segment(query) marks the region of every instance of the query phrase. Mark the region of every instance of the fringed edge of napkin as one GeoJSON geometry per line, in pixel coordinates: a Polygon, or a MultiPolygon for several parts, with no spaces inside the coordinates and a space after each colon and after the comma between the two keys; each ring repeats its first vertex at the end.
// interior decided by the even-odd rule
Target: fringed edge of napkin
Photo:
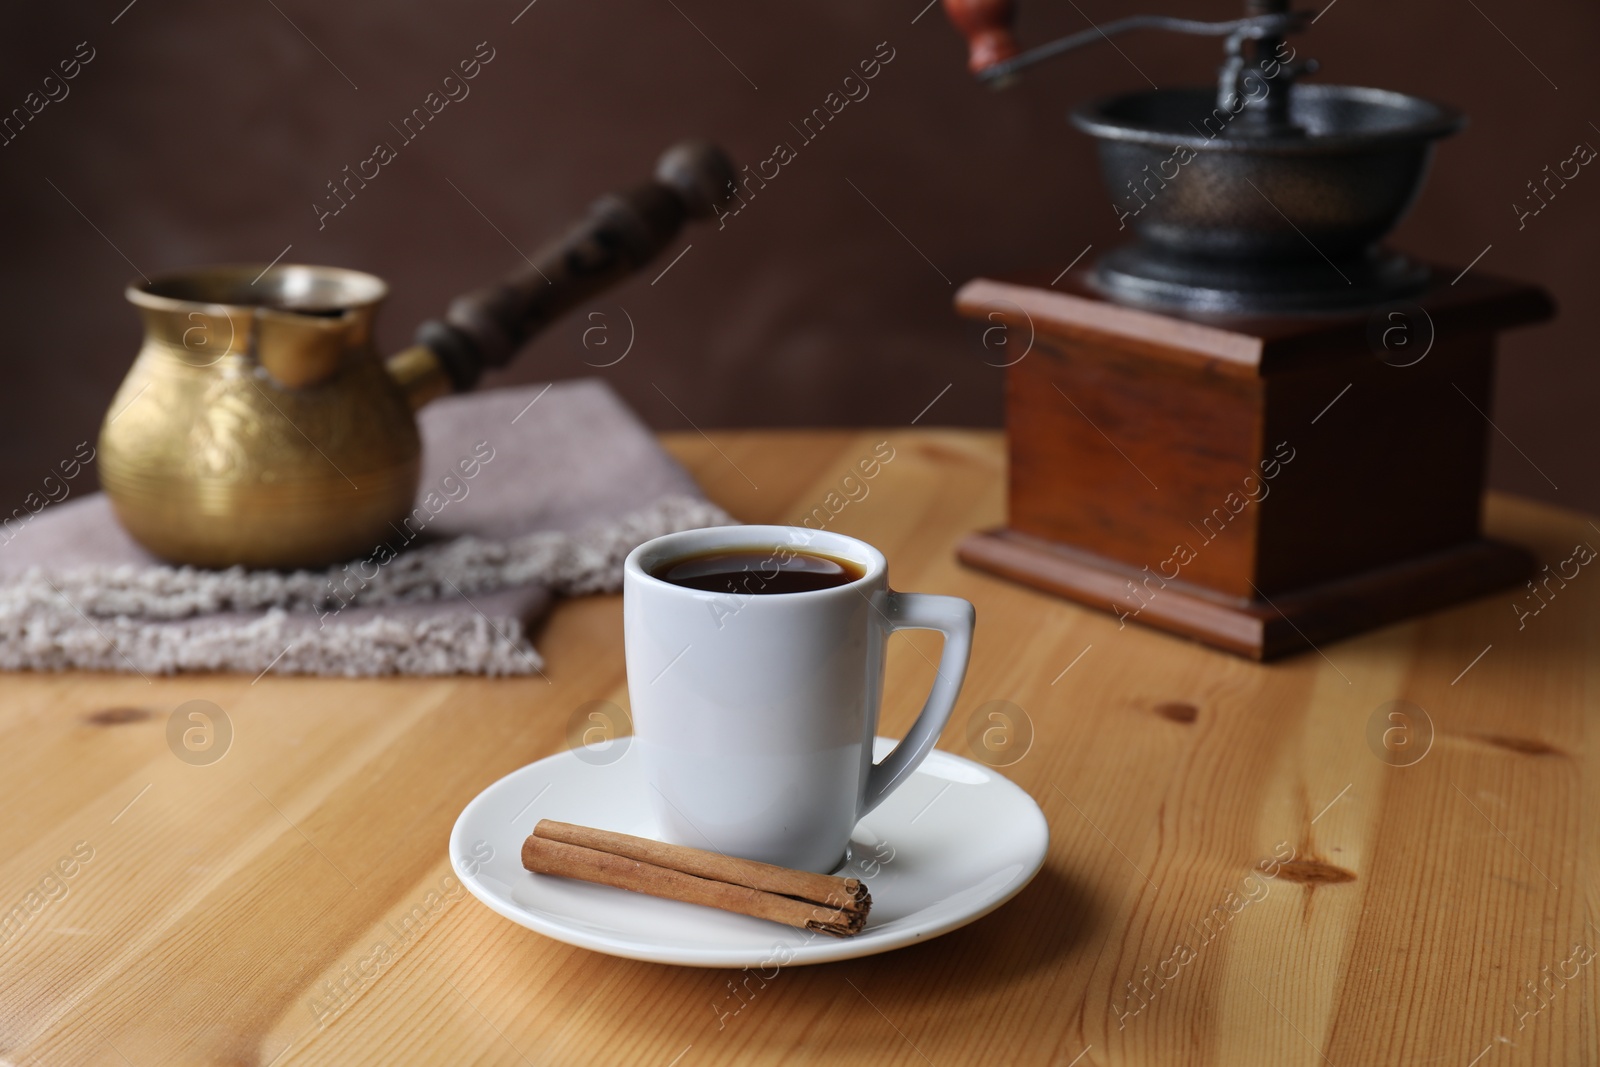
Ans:
{"type": "Polygon", "coordinates": [[[463,674],[524,675],[542,671],[543,660],[526,640],[520,620],[463,613],[419,619],[375,618],[308,630],[292,625],[288,612],[273,608],[264,615],[235,623],[204,619],[154,625],[125,617],[92,623],[53,625],[57,620],[31,620],[23,637],[7,634],[0,646],[0,668],[11,670],[97,670],[154,675],[204,671],[360,677],[394,675],[434,676],[463,674]]]}
{"type": "Polygon", "coordinates": [[[618,590],[627,553],[648,539],[679,530],[734,524],[736,520],[706,500],[670,496],[643,510],[574,533],[542,532],[499,543],[468,537],[391,556],[369,578],[349,565],[320,572],[208,571],[187,567],[87,566],[50,573],[35,567],[0,587],[0,669],[133,671],[144,675],[186,671],[224,671],[347,676],[476,674],[519,675],[540,672],[544,663],[527,640],[519,618],[491,619],[469,605],[463,612],[422,617],[370,616],[360,621],[335,621],[310,632],[304,624],[350,607],[429,603],[536,584],[556,594],[577,595],[618,590]],[[247,619],[227,618],[228,613],[250,613],[247,619]]]}

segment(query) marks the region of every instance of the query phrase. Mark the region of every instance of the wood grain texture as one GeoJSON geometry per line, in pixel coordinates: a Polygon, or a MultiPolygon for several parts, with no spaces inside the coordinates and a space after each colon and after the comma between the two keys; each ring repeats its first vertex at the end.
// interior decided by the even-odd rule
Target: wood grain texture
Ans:
{"type": "MultiPolygon", "coordinates": [[[[725,433],[669,439],[715,500],[749,521],[793,521],[832,500],[832,527],[881,546],[896,587],[967,596],[979,609],[971,673],[943,746],[967,755],[967,718],[984,702],[1004,698],[1025,709],[1033,743],[1006,773],[1040,802],[1052,827],[1051,855],[1037,880],[1004,909],[946,938],[870,959],[784,971],[763,985],[737,972],[682,969],[615,959],[562,945],[502,920],[459,891],[444,855],[448,830],[464,803],[499,775],[564,747],[573,710],[596,698],[626,704],[618,597],[564,603],[539,636],[547,678],[359,681],[218,676],[0,676],[0,916],[21,904],[26,918],[0,928],[0,1061],[9,1064],[801,1064],[1354,1065],[1422,1063],[1489,1067],[1600,1062],[1600,1002],[1592,963],[1519,1020],[1513,997],[1584,947],[1600,947],[1597,874],[1600,776],[1586,733],[1600,715],[1600,579],[1587,567],[1519,630],[1510,595],[1495,596],[1264,667],[1135,627],[957,565],[953,544],[1004,517],[1003,443],[997,434],[892,429],[876,433],[725,433]],[[236,732],[226,757],[205,767],[177,760],[165,741],[168,715],[191,698],[217,703],[236,732]],[[1367,745],[1368,720],[1394,699],[1426,708],[1436,734],[1413,766],[1385,764],[1367,745]],[[862,498],[848,501],[842,479],[885,438],[897,451],[862,498]],[[56,888],[46,878],[80,841],[93,854],[56,888]],[[1257,865],[1282,847],[1295,855],[1266,880],[1257,865]],[[329,1010],[329,982],[348,990],[329,1010]]],[[[1488,529],[1557,562],[1600,533],[1585,517],[1502,497],[1489,502],[1488,529]]],[[[912,633],[893,641],[883,732],[900,733],[915,715],[938,639],[912,633]]]]}
{"type": "Polygon", "coordinates": [[[1233,515],[1223,501],[1256,483],[1276,441],[1263,437],[1265,383],[1193,372],[1160,361],[1128,357],[1116,348],[1041,334],[1031,353],[1007,371],[1007,422],[1010,463],[1009,526],[1017,532],[1083,549],[1155,574],[1181,543],[1199,545],[1201,550],[1181,571],[1184,580],[1236,597],[1250,598],[1260,552],[1258,527],[1271,503],[1271,495],[1233,515]],[[1220,507],[1220,526],[1201,526],[1220,507]]]}

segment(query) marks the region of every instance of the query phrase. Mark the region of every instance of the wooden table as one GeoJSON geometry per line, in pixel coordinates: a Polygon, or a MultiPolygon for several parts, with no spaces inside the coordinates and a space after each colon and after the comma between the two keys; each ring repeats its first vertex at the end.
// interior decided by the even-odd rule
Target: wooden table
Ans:
{"type": "MultiPolygon", "coordinates": [[[[1600,775],[1586,733],[1600,724],[1600,576],[1587,566],[1519,629],[1511,595],[1500,595],[1263,668],[961,569],[952,544],[1002,515],[1002,446],[997,434],[896,429],[877,433],[726,433],[668,438],[711,496],[748,521],[796,521],[831,498],[854,463],[888,439],[896,456],[829,524],[883,548],[897,587],[966,596],[978,605],[979,629],[967,685],[943,746],[968,755],[967,717],[993,699],[1019,705],[1032,747],[1005,772],[1039,801],[1053,829],[1049,859],[1037,880],[998,913],[931,943],[859,961],[783,971],[729,1015],[730,973],[636,963],[566,947],[503,920],[461,892],[444,855],[448,831],[464,803],[495,778],[565,746],[571,712],[591,699],[626,702],[618,597],[564,603],[538,637],[549,679],[340,681],[335,679],[6,675],[0,683],[0,907],[16,909],[0,928],[0,1062],[7,1064],[749,1064],[1438,1064],[1461,1067],[1600,1063],[1597,858],[1600,775]],[[234,729],[227,757],[203,766],[176,759],[166,739],[169,712],[191,698],[219,704],[234,729]],[[1425,708],[1424,717],[1384,718],[1396,699],[1425,708]],[[380,940],[393,949],[382,968],[365,961],[380,940]]],[[[1490,501],[1490,528],[1557,563],[1600,530],[1581,516],[1503,497],[1490,501]]],[[[936,636],[896,637],[883,732],[903,730],[928,684],[936,636]]]]}

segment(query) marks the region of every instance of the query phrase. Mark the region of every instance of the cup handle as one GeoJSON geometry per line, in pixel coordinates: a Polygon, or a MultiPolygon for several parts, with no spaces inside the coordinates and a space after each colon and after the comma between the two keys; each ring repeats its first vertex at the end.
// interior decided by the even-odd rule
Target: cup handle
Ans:
{"type": "Polygon", "coordinates": [[[953,710],[967,670],[976,613],[970,602],[953,596],[886,591],[882,608],[888,632],[910,629],[939,630],[945,637],[935,682],[919,716],[907,734],[882,762],[873,765],[868,774],[860,818],[873,810],[921,764],[936,743],[953,710]]]}

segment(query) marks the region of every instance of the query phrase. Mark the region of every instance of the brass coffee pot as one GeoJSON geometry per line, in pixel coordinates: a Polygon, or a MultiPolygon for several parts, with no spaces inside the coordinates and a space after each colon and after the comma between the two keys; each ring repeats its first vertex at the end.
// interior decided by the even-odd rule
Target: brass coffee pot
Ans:
{"type": "Polygon", "coordinates": [[[667,246],[687,219],[712,217],[733,187],[734,169],[721,150],[705,142],[684,142],[663,154],[651,183],[597,200],[584,219],[534,257],[527,268],[455,301],[444,318],[422,324],[414,345],[383,362],[373,346],[373,322],[388,289],[380,278],[353,270],[308,265],[222,266],[172,273],[129,286],[125,294],[144,320],[145,342],[106,415],[99,438],[100,481],[122,525],[145,549],[170,562],[205,567],[300,568],[362,557],[392,537],[415,503],[422,446],[412,412],[436,397],[473,387],[485,368],[506,364],[525,341],[570,308],[629,276],[667,246]]]}

